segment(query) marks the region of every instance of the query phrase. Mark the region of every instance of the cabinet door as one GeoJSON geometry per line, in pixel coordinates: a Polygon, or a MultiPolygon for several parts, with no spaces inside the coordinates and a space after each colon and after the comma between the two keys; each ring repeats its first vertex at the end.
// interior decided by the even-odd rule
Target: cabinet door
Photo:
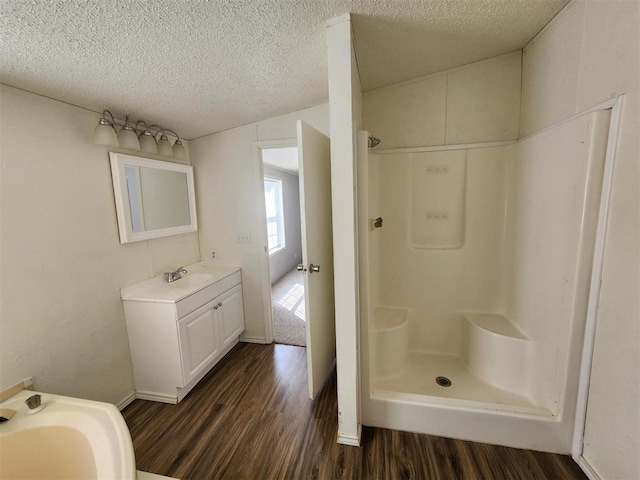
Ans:
{"type": "Polygon", "coordinates": [[[241,285],[237,285],[220,296],[215,300],[218,307],[217,312],[221,319],[223,348],[233,342],[245,328],[244,321],[244,315],[242,293],[241,285]]]}
{"type": "Polygon", "coordinates": [[[214,307],[215,303],[210,303],[205,306],[180,319],[178,323],[180,349],[184,386],[206,367],[220,352],[220,344],[214,307]]]}

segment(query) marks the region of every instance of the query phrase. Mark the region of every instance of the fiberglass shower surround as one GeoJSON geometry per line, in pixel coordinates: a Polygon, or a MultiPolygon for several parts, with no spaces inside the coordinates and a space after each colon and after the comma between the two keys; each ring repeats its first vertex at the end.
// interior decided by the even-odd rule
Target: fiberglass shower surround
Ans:
{"type": "Polygon", "coordinates": [[[568,451],[577,383],[577,369],[584,326],[609,120],[608,110],[582,116],[508,146],[390,154],[369,152],[366,170],[364,217],[384,217],[384,227],[368,232],[360,245],[367,254],[366,309],[362,338],[365,354],[364,424],[534,448],[547,441],[548,450],[568,451]],[[518,431],[525,426],[534,432],[529,440],[517,439],[518,431]]]}

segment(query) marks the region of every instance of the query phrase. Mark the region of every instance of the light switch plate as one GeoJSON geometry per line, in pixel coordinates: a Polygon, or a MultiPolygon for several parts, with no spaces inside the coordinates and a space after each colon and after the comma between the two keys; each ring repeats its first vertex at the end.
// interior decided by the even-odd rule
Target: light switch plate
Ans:
{"type": "Polygon", "coordinates": [[[237,232],[236,235],[236,243],[251,243],[251,233],[249,232],[237,232]]]}

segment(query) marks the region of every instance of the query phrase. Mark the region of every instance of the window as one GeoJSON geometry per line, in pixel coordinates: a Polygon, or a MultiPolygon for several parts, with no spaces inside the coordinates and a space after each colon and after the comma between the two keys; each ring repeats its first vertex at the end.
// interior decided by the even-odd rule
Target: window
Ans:
{"type": "Polygon", "coordinates": [[[269,253],[270,255],[285,247],[284,217],[283,206],[282,181],[277,179],[265,177],[264,182],[268,243],[269,253]]]}

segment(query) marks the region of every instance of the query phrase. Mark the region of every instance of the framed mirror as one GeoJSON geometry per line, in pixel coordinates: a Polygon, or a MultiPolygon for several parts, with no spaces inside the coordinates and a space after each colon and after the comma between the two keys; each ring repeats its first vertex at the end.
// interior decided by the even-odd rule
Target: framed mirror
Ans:
{"type": "Polygon", "coordinates": [[[197,231],[197,224],[193,170],[192,166],[155,160],[118,153],[110,152],[110,158],[120,239],[121,244],[197,231]]]}

